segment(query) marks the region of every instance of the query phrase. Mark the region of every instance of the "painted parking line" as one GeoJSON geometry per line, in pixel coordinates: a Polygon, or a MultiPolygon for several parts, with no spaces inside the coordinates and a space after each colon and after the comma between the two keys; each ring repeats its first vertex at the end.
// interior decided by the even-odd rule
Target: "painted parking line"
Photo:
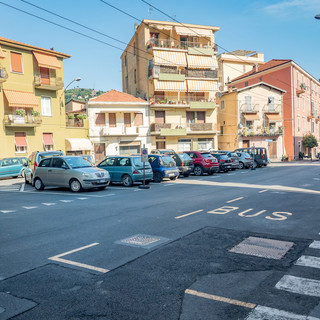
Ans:
{"type": "Polygon", "coordinates": [[[287,291],[304,295],[320,297],[320,281],[316,280],[298,277],[293,276],[289,275],[284,275],[276,285],[275,287],[278,289],[287,291]]]}
{"type": "Polygon", "coordinates": [[[225,202],[230,203],[243,199],[245,197],[240,197],[238,198],[233,199],[225,202]]]}
{"type": "Polygon", "coordinates": [[[269,190],[265,189],[258,192],[259,193],[263,193],[269,190]]]}
{"type": "Polygon", "coordinates": [[[23,183],[23,185],[22,183],[19,191],[22,192],[23,192],[25,187],[25,183],[23,183]]]}
{"type": "Polygon", "coordinates": [[[308,246],[311,248],[316,249],[320,249],[320,241],[314,241],[308,246]]]}
{"type": "Polygon", "coordinates": [[[13,213],[17,211],[15,210],[0,210],[0,212],[5,214],[8,213],[13,213]]]}
{"type": "Polygon", "coordinates": [[[42,203],[43,205],[50,206],[56,205],[56,203],[42,203]]]}
{"type": "Polygon", "coordinates": [[[316,268],[320,269],[320,257],[310,256],[306,256],[304,255],[300,257],[295,264],[296,265],[300,266],[316,268]]]}
{"type": "Polygon", "coordinates": [[[79,197],[76,199],[81,200],[86,200],[90,198],[83,197],[79,197]]]}
{"type": "Polygon", "coordinates": [[[23,206],[22,208],[26,209],[27,210],[35,209],[39,207],[36,206],[23,206]]]}
{"type": "Polygon", "coordinates": [[[59,200],[60,202],[67,203],[73,202],[75,200],[59,200]]]}
{"type": "Polygon", "coordinates": [[[175,217],[175,219],[179,219],[184,217],[192,215],[203,211],[203,209],[199,209],[201,210],[194,211],[180,216],[175,217]]]}
{"type": "Polygon", "coordinates": [[[100,243],[94,243],[75,249],[49,258],[48,259],[50,260],[64,263],[87,269],[92,270],[103,273],[106,273],[110,271],[110,270],[93,266],[65,259],[61,259],[61,257],[68,255],[72,253],[76,252],[95,246],[99,244],[100,243]]]}

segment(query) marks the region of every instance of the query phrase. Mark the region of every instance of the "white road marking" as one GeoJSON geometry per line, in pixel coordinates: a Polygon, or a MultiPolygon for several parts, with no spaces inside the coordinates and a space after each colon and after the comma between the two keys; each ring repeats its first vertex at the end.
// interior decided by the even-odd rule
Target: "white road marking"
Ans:
{"type": "Polygon", "coordinates": [[[259,193],[263,193],[269,190],[265,189],[258,192],[259,193]]]}
{"type": "Polygon", "coordinates": [[[31,207],[27,206],[23,206],[23,208],[28,210],[33,209],[39,208],[36,206],[29,206],[31,207]]]}
{"type": "Polygon", "coordinates": [[[315,180],[319,181],[320,179],[320,178],[313,178],[313,180],[315,180]]]}
{"type": "Polygon", "coordinates": [[[278,289],[287,291],[304,295],[320,297],[320,281],[316,280],[298,277],[292,276],[290,275],[286,275],[281,278],[281,280],[274,286],[278,289]]]}
{"type": "Polygon", "coordinates": [[[306,256],[304,255],[300,257],[295,264],[296,265],[308,267],[316,268],[320,269],[320,257],[310,256],[306,256]]]}
{"type": "Polygon", "coordinates": [[[42,203],[43,205],[50,206],[56,205],[56,203],[42,203]]]}
{"type": "Polygon", "coordinates": [[[92,243],[92,244],[75,249],[58,255],[49,258],[47,259],[51,260],[68,264],[83,268],[84,268],[100,272],[102,273],[106,273],[110,271],[110,270],[93,266],[65,259],[63,259],[59,258],[75,252],[86,249],[99,244],[100,243],[92,243]]]}
{"type": "Polygon", "coordinates": [[[300,315],[285,311],[258,305],[258,306],[255,307],[245,319],[246,320],[259,320],[263,319],[274,320],[310,320],[312,319],[304,315],[300,315]]]}
{"type": "MultiPolygon", "coordinates": [[[[106,197],[110,196],[114,196],[116,194],[110,194],[106,195],[106,197]]],[[[139,190],[140,192],[140,189],[139,190]]],[[[141,189],[141,191],[142,191],[142,190],[141,189]]]]}
{"type": "Polygon", "coordinates": [[[75,200],[59,200],[60,202],[67,203],[73,202],[75,200]]]}
{"type": "Polygon", "coordinates": [[[21,192],[24,192],[25,184],[24,182],[23,185],[22,183],[19,191],[21,192]]]}
{"type": "Polygon", "coordinates": [[[135,189],[134,192],[142,191],[142,189],[135,189]]]}
{"type": "Polygon", "coordinates": [[[8,213],[13,213],[17,211],[15,210],[0,210],[0,212],[5,214],[8,213]]]}
{"type": "Polygon", "coordinates": [[[300,186],[304,187],[310,187],[314,185],[312,184],[304,184],[300,186]]]}
{"type": "Polygon", "coordinates": [[[198,213],[203,211],[203,209],[195,211],[179,216],[175,217],[175,219],[179,219],[193,214],[198,213]]]}
{"type": "Polygon", "coordinates": [[[238,197],[240,198],[236,198],[232,200],[226,201],[227,203],[231,203],[242,199],[245,197],[238,197]]]}
{"type": "Polygon", "coordinates": [[[83,197],[79,197],[76,199],[83,200],[87,200],[88,198],[83,197]]]}
{"type": "Polygon", "coordinates": [[[320,241],[313,241],[310,245],[309,247],[315,249],[320,249],[320,241]]]}

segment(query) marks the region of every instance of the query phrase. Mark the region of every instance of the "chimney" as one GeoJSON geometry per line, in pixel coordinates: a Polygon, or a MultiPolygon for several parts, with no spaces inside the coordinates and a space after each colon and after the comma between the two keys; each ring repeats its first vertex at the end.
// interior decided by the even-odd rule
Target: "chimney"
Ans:
{"type": "Polygon", "coordinates": [[[252,69],[255,73],[256,72],[258,71],[258,65],[259,64],[255,63],[252,69]]]}

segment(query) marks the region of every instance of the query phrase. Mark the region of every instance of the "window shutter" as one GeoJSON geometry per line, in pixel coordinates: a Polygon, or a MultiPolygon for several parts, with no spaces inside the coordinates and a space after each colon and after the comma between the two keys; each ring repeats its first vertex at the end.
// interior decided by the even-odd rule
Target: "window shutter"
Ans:
{"type": "Polygon", "coordinates": [[[40,67],[40,72],[41,84],[50,85],[50,77],[49,70],[48,68],[40,67]]]}
{"type": "Polygon", "coordinates": [[[14,72],[23,73],[22,62],[22,55],[20,53],[10,52],[11,60],[11,68],[12,72],[14,72]]]}
{"type": "Polygon", "coordinates": [[[105,124],[105,113],[96,113],[95,118],[95,124],[98,126],[104,126],[105,124]]]}
{"type": "Polygon", "coordinates": [[[124,113],[124,123],[125,127],[130,127],[131,125],[131,114],[129,113],[124,113]]]}
{"type": "Polygon", "coordinates": [[[140,126],[143,125],[143,114],[141,113],[135,113],[134,121],[134,125],[136,126],[140,126]]]}
{"type": "Polygon", "coordinates": [[[116,113],[109,113],[109,127],[116,127],[116,113]]]}

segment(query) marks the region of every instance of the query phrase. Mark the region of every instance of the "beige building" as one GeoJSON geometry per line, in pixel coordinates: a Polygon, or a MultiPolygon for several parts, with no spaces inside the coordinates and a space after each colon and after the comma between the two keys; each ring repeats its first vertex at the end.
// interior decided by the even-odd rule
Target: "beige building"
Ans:
{"type": "Polygon", "coordinates": [[[258,66],[264,64],[264,53],[258,53],[254,51],[242,50],[236,50],[236,51],[224,53],[218,55],[218,61],[219,69],[218,73],[219,79],[219,85],[220,83],[219,90],[222,91],[227,91],[227,85],[231,80],[240,76],[247,72],[251,71],[253,67],[258,66]]]}
{"type": "Polygon", "coordinates": [[[218,121],[220,125],[219,150],[234,150],[238,148],[253,147],[267,147],[268,155],[271,159],[276,159],[280,160],[283,154],[285,154],[283,136],[284,131],[283,124],[283,95],[285,91],[279,88],[275,87],[263,82],[259,83],[239,89],[234,89],[229,92],[224,92],[221,97],[220,108],[218,115],[218,121]]]}
{"type": "Polygon", "coordinates": [[[123,91],[150,101],[150,140],[152,148],[170,148],[180,151],[213,148],[217,147],[217,107],[215,98],[218,90],[218,67],[214,37],[218,27],[208,26],[149,20],[144,20],[141,24],[135,26],[135,33],[121,57],[122,63],[122,71],[123,91]]]}

